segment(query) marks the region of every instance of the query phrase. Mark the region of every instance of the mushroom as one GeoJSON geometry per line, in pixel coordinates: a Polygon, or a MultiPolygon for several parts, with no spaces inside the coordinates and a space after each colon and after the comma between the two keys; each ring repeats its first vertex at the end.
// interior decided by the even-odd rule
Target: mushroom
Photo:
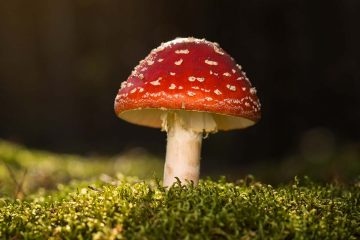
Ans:
{"type": "Polygon", "coordinates": [[[157,48],[151,51],[149,55],[137,65],[126,81],[122,83],[115,100],[115,111],[118,117],[128,122],[149,127],[160,128],[167,133],[167,145],[163,184],[168,187],[175,182],[177,177],[183,182],[192,182],[196,185],[199,179],[201,146],[203,137],[220,130],[243,129],[256,123],[261,117],[260,110],[261,106],[255,90],[241,67],[216,43],[190,37],[191,38],[179,38],[162,44],[157,48]]]}

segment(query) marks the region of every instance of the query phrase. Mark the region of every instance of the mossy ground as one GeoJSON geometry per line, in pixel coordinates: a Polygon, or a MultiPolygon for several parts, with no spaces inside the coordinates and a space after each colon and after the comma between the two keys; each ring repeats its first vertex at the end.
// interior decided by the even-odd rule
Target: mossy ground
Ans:
{"type": "Polygon", "coordinates": [[[56,189],[58,184],[67,184],[75,180],[91,180],[100,176],[106,179],[106,175],[114,176],[119,173],[130,176],[136,176],[142,179],[147,179],[153,177],[161,177],[163,168],[163,162],[155,157],[141,150],[133,150],[116,156],[108,157],[91,156],[87,157],[65,154],[57,154],[49,152],[29,149],[0,139],[0,196],[9,196],[21,199],[39,191],[47,191],[56,189]]]}
{"type": "MultiPolygon", "coordinates": [[[[85,180],[77,175],[70,169],[60,176],[69,176],[60,179],[53,168],[52,172],[55,176],[51,187],[41,186],[40,190],[29,187],[12,192],[8,185],[17,186],[22,182],[13,183],[8,171],[12,171],[15,179],[23,175],[20,158],[14,156],[15,152],[19,154],[23,151],[27,152],[26,162],[36,161],[32,157],[37,157],[46,163],[44,157],[57,158],[65,163],[56,165],[63,170],[70,160],[63,156],[40,152],[33,152],[16,146],[0,144],[0,154],[4,162],[1,177],[3,196],[0,200],[0,238],[5,239],[360,239],[360,183],[344,185],[339,183],[323,184],[314,183],[307,178],[296,178],[290,183],[274,187],[254,180],[250,177],[234,182],[229,182],[224,179],[214,181],[209,179],[200,181],[199,186],[176,184],[169,189],[164,189],[156,178],[149,177],[144,181],[134,177],[127,177],[122,174],[101,175],[101,171],[112,171],[103,164],[101,169],[100,159],[88,164],[99,164],[100,170],[85,169],[85,180]],[[9,154],[9,149],[14,149],[14,154],[9,154]]],[[[68,157],[75,163],[79,164],[86,159],[79,159],[75,156],[68,157]]],[[[35,178],[30,171],[26,174],[27,180],[35,178]]],[[[119,169],[111,170],[116,173],[119,169]]],[[[58,162],[52,158],[53,163],[58,162]]]]}
{"type": "Polygon", "coordinates": [[[46,196],[40,195],[31,197],[25,201],[6,199],[1,199],[0,222],[1,238],[30,239],[168,239],[358,239],[360,235],[360,190],[357,186],[348,187],[333,185],[320,186],[304,179],[304,183],[296,181],[292,184],[275,188],[255,181],[240,181],[236,183],[230,183],[223,180],[217,182],[209,180],[201,181],[198,187],[176,184],[166,191],[156,181],[142,182],[125,178],[121,180],[112,179],[112,183],[103,184],[87,187],[84,183],[62,188],[59,192],[46,196]]]}

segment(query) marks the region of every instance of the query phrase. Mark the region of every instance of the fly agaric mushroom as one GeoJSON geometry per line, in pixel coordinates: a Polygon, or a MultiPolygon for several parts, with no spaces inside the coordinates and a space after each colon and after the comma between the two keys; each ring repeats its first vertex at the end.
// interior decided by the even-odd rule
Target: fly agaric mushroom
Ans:
{"type": "Polygon", "coordinates": [[[162,45],[151,51],[149,55],[137,65],[127,80],[123,82],[115,100],[115,111],[118,117],[131,123],[151,127],[160,128],[167,133],[167,145],[163,184],[168,187],[175,182],[177,176],[182,182],[186,180],[198,183],[200,168],[200,154],[203,135],[221,130],[242,129],[255,124],[261,117],[260,110],[261,106],[255,90],[241,68],[218,44],[201,39],[191,38],[177,38],[162,45]]]}

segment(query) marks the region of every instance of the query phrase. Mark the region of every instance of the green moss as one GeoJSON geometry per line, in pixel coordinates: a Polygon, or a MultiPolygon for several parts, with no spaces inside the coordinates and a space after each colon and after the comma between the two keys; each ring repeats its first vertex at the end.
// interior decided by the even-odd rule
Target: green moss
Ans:
{"type": "Polygon", "coordinates": [[[0,140],[0,239],[243,239],[360,239],[360,182],[351,185],[331,184],[324,185],[313,182],[305,178],[300,181],[296,179],[289,184],[275,187],[258,182],[250,178],[236,182],[204,180],[197,186],[184,186],[178,183],[166,191],[156,180],[140,181],[139,179],[149,179],[156,171],[160,177],[164,162],[146,154],[132,152],[109,158],[92,157],[88,158],[72,155],[66,155],[28,149],[0,140]],[[140,178],[124,177],[129,175],[135,175],[140,178]]]}
{"type": "Polygon", "coordinates": [[[201,181],[198,187],[186,186],[177,183],[166,192],[156,181],[140,182],[135,179],[113,180],[113,184],[98,184],[90,188],[84,183],[63,187],[59,192],[49,196],[37,195],[25,201],[1,199],[0,222],[1,238],[32,239],[140,239],[360,239],[360,186],[320,185],[305,179],[300,183],[296,178],[293,184],[275,187],[252,181],[242,181],[232,183],[221,180],[216,182],[211,180],[201,181]]]}
{"type": "Polygon", "coordinates": [[[105,173],[108,175],[113,176],[120,172],[126,175],[133,175],[142,178],[147,178],[155,176],[159,177],[162,176],[163,166],[163,161],[143,151],[135,150],[111,157],[103,157],[95,156],[85,157],[76,155],[62,154],[57,154],[49,152],[29,149],[0,139],[0,196],[14,196],[21,198],[25,195],[31,194],[41,189],[55,189],[59,183],[68,183],[74,180],[87,180],[105,173]]]}

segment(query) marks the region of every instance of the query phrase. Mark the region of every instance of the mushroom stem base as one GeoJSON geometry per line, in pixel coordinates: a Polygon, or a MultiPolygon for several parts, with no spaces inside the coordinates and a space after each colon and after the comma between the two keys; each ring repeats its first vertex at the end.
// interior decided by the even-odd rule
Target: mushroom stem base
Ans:
{"type": "Polygon", "coordinates": [[[168,113],[165,118],[166,118],[165,125],[166,125],[165,130],[167,130],[167,143],[166,158],[164,170],[164,186],[171,186],[176,180],[177,176],[182,183],[184,183],[191,180],[196,186],[199,180],[200,166],[200,156],[203,132],[197,132],[187,128],[184,123],[183,119],[179,113],[168,113]]]}

